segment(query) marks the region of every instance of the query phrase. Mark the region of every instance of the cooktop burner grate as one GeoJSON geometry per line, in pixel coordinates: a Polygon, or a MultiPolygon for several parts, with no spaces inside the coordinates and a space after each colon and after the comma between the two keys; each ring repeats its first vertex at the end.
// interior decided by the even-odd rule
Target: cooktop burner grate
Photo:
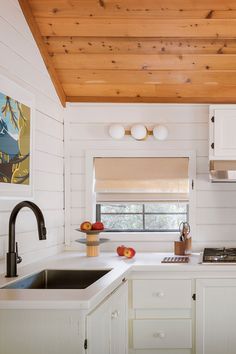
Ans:
{"type": "Polygon", "coordinates": [[[203,254],[203,263],[236,263],[236,248],[205,248],[203,254]]]}

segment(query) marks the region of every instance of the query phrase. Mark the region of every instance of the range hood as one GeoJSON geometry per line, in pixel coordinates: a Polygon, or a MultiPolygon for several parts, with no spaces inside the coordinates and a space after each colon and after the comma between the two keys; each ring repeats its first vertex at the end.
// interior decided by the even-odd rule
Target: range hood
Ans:
{"type": "Polygon", "coordinates": [[[211,182],[216,183],[236,183],[236,160],[211,160],[209,165],[210,171],[210,178],[211,182]]]}

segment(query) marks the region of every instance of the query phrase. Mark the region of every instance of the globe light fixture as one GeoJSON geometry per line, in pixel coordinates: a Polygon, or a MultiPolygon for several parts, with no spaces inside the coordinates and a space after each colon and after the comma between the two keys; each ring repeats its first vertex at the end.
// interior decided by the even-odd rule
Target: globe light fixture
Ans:
{"type": "Polygon", "coordinates": [[[153,137],[157,140],[162,141],[167,139],[168,135],[168,130],[166,126],[160,124],[155,126],[153,129],[148,129],[145,125],[141,124],[134,124],[130,129],[126,129],[120,124],[112,124],[109,128],[109,134],[113,139],[118,140],[122,139],[125,135],[128,136],[132,136],[134,139],[139,141],[146,140],[147,137],[153,135],[153,137]]]}
{"type": "Polygon", "coordinates": [[[122,139],[125,135],[125,129],[122,125],[118,124],[114,124],[109,127],[109,135],[114,139],[118,140],[122,139]]]}
{"type": "Polygon", "coordinates": [[[140,124],[136,124],[131,127],[131,135],[134,139],[138,140],[142,140],[146,139],[148,135],[148,131],[146,127],[144,125],[140,124]]]}
{"type": "Polygon", "coordinates": [[[153,135],[155,139],[160,140],[162,141],[167,139],[168,135],[168,128],[167,130],[166,126],[162,125],[158,125],[154,127],[153,131],[153,135]]]}

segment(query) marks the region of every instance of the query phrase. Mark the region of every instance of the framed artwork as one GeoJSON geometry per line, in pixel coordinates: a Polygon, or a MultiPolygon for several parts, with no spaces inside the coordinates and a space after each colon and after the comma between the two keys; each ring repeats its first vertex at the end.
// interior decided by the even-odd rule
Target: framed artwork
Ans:
{"type": "Polygon", "coordinates": [[[0,75],[0,198],[9,199],[19,199],[26,198],[28,199],[33,197],[33,139],[34,103],[34,96],[7,78],[0,75]]]}

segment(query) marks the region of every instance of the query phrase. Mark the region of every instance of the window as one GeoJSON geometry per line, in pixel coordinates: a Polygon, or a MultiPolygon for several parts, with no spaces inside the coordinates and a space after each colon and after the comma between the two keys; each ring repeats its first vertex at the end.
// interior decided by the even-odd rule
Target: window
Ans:
{"type": "Polygon", "coordinates": [[[96,204],[96,217],[97,221],[102,221],[107,229],[112,232],[175,232],[179,230],[179,224],[183,221],[188,221],[188,203],[176,203],[172,202],[166,203],[162,202],[148,203],[140,203],[134,204],[122,202],[124,203],[114,203],[96,204]]]}
{"type": "Polygon", "coordinates": [[[191,221],[189,214],[190,189],[189,170],[189,157],[180,156],[155,157],[95,157],[93,161],[93,192],[94,212],[96,204],[96,217],[97,221],[102,221],[107,229],[112,232],[177,232],[179,229],[179,223],[186,221],[191,221]]]}

